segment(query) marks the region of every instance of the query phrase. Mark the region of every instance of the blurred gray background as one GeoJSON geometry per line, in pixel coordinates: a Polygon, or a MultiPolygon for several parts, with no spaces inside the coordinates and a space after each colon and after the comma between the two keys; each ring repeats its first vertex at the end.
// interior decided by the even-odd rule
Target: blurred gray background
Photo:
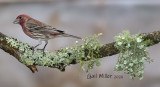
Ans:
{"type": "MultiPolygon", "coordinates": [[[[29,43],[31,46],[36,45],[38,41],[32,39],[24,34],[20,26],[12,23],[15,18],[20,14],[26,14],[47,24],[51,25],[56,28],[62,30],[66,31],[67,33],[83,37],[86,35],[91,35],[103,32],[103,36],[99,38],[103,44],[115,41],[114,40],[113,37],[124,30],[130,30],[131,34],[142,33],[146,33],[156,31],[160,29],[160,0],[0,0],[0,32],[12,37],[16,38],[21,41],[25,43],[29,43]]],[[[159,44],[149,47],[148,51],[151,58],[155,59],[152,64],[146,63],[144,73],[144,78],[141,82],[137,77],[135,80],[130,80],[128,75],[123,74],[123,72],[117,72],[113,71],[117,59],[117,55],[110,56],[102,59],[101,66],[99,67],[95,67],[87,73],[84,71],[79,71],[80,64],[72,65],[68,66],[65,72],[61,72],[57,69],[38,66],[38,72],[34,74],[24,65],[20,63],[13,57],[7,53],[0,49],[0,87],[160,87],[160,69],[158,68],[160,64],[159,52],[160,46],[159,44]],[[106,79],[108,78],[87,79],[87,74],[106,73],[112,75],[123,75],[123,79],[106,79]]],[[[69,46],[72,46],[76,40],[72,38],[58,38],[50,40],[46,49],[50,51],[58,50],[58,49],[69,46]]],[[[38,47],[41,48],[42,46],[38,47]]]]}

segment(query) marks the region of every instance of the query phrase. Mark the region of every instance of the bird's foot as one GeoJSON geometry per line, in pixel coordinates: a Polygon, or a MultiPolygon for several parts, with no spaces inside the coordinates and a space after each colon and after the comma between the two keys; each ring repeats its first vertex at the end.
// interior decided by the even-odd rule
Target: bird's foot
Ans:
{"type": "Polygon", "coordinates": [[[36,47],[31,47],[30,49],[32,50],[32,54],[34,54],[35,48],[36,47]]]}
{"type": "Polygon", "coordinates": [[[43,57],[45,54],[44,49],[38,49],[36,50],[41,50],[43,53],[43,57]]]}

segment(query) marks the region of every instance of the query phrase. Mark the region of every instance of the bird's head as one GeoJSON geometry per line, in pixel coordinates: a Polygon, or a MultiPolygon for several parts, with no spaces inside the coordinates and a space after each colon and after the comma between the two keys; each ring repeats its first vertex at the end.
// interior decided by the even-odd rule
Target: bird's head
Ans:
{"type": "Polygon", "coordinates": [[[17,17],[13,22],[14,24],[18,24],[22,25],[23,24],[27,21],[29,21],[27,20],[31,18],[31,17],[27,15],[23,14],[18,16],[17,17]]]}

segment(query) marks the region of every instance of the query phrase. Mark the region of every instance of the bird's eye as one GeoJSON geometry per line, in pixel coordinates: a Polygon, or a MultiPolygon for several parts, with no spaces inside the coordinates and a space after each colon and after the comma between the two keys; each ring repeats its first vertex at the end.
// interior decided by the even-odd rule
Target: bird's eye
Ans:
{"type": "Polygon", "coordinates": [[[22,17],[19,17],[19,19],[22,19],[22,17]]]}

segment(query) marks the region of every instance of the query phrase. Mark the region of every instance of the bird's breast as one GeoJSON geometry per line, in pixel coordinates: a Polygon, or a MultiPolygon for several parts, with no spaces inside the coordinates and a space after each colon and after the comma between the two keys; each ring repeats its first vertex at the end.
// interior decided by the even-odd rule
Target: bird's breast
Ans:
{"type": "Polygon", "coordinates": [[[24,33],[28,36],[32,38],[32,35],[31,34],[28,30],[23,27],[22,28],[24,33]]]}

